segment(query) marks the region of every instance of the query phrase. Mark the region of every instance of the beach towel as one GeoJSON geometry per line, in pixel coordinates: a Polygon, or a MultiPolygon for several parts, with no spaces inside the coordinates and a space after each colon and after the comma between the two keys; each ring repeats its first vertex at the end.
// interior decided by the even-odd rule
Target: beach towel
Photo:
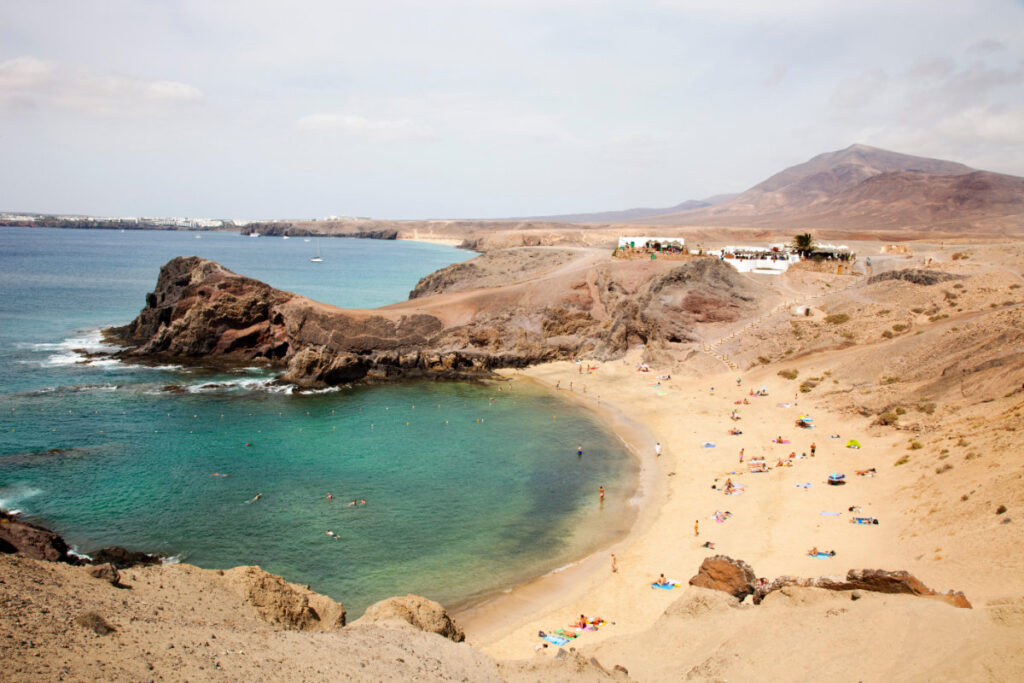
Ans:
{"type": "Polygon", "coordinates": [[[714,443],[712,442],[705,442],[702,444],[704,448],[714,448],[716,447],[714,443]]]}
{"type": "Polygon", "coordinates": [[[673,583],[669,583],[662,585],[656,583],[652,583],[650,587],[655,588],[667,590],[671,590],[677,586],[673,583]]]}
{"type": "Polygon", "coordinates": [[[546,635],[541,638],[550,643],[554,644],[558,646],[562,646],[566,645],[570,641],[566,638],[552,635],[546,635]]]}
{"type": "Polygon", "coordinates": [[[866,517],[855,517],[851,519],[851,523],[869,525],[873,524],[876,525],[878,524],[878,520],[874,518],[866,517]]]}
{"type": "Polygon", "coordinates": [[[809,556],[814,558],[819,559],[829,558],[834,556],[835,555],[831,553],[819,552],[816,554],[811,556],[809,556]]]}
{"type": "Polygon", "coordinates": [[[725,495],[742,495],[745,491],[744,487],[735,485],[733,485],[731,491],[727,491],[725,495]]]}
{"type": "Polygon", "coordinates": [[[840,512],[821,511],[820,515],[825,516],[838,516],[842,513],[840,512]]]}
{"type": "Polygon", "coordinates": [[[775,439],[772,439],[772,443],[785,444],[789,444],[790,442],[789,440],[785,440],[779,441],[775,439]]]}

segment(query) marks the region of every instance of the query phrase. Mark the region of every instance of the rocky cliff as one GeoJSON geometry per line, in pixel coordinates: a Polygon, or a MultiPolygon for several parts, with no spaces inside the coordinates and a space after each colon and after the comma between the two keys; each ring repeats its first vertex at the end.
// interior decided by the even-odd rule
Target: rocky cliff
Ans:
{"type": "Polygon", "coordinates": [[[283,380],[310,387],[406,377],[463,377],[487,375],[494,368],[515,367],[582,354],[604,359],[620,356],[632,345],[643,344],[652,350],[696,340],[693,329],[699,323],[734,320],[755,307],[755,288],[725,264],[706,258],[683,262],[614,262],[603,252],[581,250],[537,257],[528,249],[483,257],[442,277],[434,277],[416,290],[428,296],[375,310],[346,310],[324,305],[234,273],[216,263],[196,257],[176,257],[161,269],[155,290],[146,296],[146,306],[131,324],[106,331],[110,337],[129,347],[122,355],[202,363],[261,362],[284,370],[283,380]]]}

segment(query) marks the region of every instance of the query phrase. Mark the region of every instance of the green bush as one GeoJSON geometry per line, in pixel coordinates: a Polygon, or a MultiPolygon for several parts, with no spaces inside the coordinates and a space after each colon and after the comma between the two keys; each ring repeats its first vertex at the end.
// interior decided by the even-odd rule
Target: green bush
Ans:
{"type": "Polygon", "coordinates": [[[899,466],[905,464],[910,461],[909,460],[909,456],[905,455],[904,455],[898,459],[894,464],[894,466],[899,466]]]}
{"type": "Polygon", "coordinates": [[[794,380],[798,375],[798,369],[786,369],[780,370],[777,374],[785,379],[794,380]]]}
{"type": "Polygon", "coordinates": [[[837,314],[832,314],[825,317],[824,320],[826,323],[835,324],[842,324],[848,322],[850,318],[849,314],[842,313],[837,314]]]}

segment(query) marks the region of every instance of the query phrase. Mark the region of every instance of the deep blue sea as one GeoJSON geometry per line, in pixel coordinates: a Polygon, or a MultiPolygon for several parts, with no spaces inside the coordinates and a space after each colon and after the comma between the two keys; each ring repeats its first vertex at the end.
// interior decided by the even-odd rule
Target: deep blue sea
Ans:
{"type": "Polygon", "coordinates": [[[199,255],[277,287],[338,306],[370,308],[403,300],[421,276],[474,255],[448,247],[411,242],[321,239],[322,263],[310,263],[316,242],[225,233],[0,228],[0,507],[15,510],[58,531],[81,553],[112,545],[164,554],[208,569],[254,564],[342,601],[354,619],[373,601],[410,591],[449,604],[483,595],[545,572],[618,535],[628,526],[638,467],[617,437],[588,412],[524,383],[414,382],[301,394],[271,383],[274,376],[256,367],[225,373],[173,366],[149,367],[109,361],[90,362],[81,352],[102,350],[98,330],[132,320],[154,287],[160,266],[175,256],[199,255]],[[596,491],[602,484],[608,491],[606,503],[599,507],[596,491]]]}

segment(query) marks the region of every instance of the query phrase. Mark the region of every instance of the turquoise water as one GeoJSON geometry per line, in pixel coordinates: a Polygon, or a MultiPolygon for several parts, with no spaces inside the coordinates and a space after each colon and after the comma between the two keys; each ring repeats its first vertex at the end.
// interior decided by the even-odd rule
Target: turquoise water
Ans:
{"type": "Polygon", "coordinates": [[[338,305],[367,308],[403,299],[420,276],[473,254],[435,245],[355,240],[321,240],[324,264],[309,263],[310,242],[209,233],[136,232],[0,229],[0,507],[19,509],[53,527],[83,552],[114,544],[167,554],[203,567],[222,568],[253,563],[343,601],[354,617],[376,599],[412,591],[447,603],[471,598],[538,574],[621,532],[629,521],[628,500],[635,483],[636,466],[616,437],[586,412],[525,384],[421,382],[300,394],[270,383],[272,376],[254,367],[226,375],[176,367],[148,368],[107,361],[84,364],[77,348],[99,348],[96,328],[127,322],[140,308],[163,262],[176,255],[198,254],[279,287],[338,305]],[[600,508],[595,492],[603,484],[610,493],[600,508]],[[584,444],[584,458],[576,458],[576,445],[584,444]],[[348,506],[353,499],[366,499],[366,505],[348,506]]]}

